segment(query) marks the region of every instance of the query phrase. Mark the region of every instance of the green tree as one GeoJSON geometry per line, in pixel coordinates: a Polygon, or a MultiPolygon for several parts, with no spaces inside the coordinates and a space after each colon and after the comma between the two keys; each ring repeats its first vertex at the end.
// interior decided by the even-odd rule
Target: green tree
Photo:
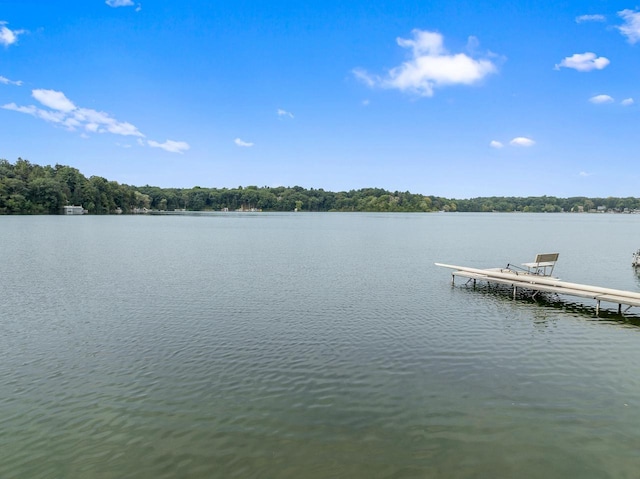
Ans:
{"type": "Polygon", "coordinates": [[[62,185],[55,179],[44,176],[35,178],[30,181],[28,198],[33,205],[32,210],[33,213],[39,213],[54,214],[58,213],[67,202],[66,194],[64,194],[62,185]]]}

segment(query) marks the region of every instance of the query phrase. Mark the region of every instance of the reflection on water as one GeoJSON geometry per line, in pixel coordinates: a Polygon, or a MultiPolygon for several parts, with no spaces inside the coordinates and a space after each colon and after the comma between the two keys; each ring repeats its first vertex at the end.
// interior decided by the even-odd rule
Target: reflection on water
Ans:
{"type": "Polygon", "coordinates": [[[497,287],[451,287],[450,274],[433,265],[435,261],[491,267],[552,250],[562,253],[556,271],[566,280],[625,289],[636,289],[639,278],[619,252],[632,251],[640,230],[633,215],[541,215],[264,214],[155,217],[1,217],[0,324],[0,477],[126,478],[191,477],[354,477],[635,477],[638,469],[637,445],[640,440],[640,333],[637,311],[620,316],[607,308],[596,318],[592,302],[572,302],[545,296],[515,298],[497,287]]]}

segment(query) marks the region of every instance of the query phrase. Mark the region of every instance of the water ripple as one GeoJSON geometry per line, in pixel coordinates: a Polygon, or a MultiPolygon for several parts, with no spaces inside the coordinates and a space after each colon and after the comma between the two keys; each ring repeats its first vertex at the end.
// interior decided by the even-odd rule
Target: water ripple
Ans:
{"type": "MultiPolygon", "coordinates": [[[[458,216],[281,215],[249,218],[83,218],[72,226],[52,218],[21,218],[0,240],[3,250],[17,252],[0,266],[0,376],[0,477],[62,478],[119,477],[307,477],[540,477],[552,471],[559,477],[634,477],[638,465],[635,447],[640,437],[635,411],[640,404],[639,328],[614,318],[597,321],[578,304],[535,303],[489,292],[450,286],[447,275],[433,269],[432,262],[466,250],[458,235],[458,216]],[[49,244],[42,244],[43,227],[49,244]]],[[[502,252],[486,247],[488,255],[502,252]]]]}

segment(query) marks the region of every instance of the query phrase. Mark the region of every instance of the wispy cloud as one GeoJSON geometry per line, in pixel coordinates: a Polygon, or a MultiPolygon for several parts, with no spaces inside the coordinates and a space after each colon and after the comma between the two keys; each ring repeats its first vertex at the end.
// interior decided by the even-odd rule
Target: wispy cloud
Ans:
{"type": "Polygon", "coordinates": [[[117,7],[133,6],[134,2],[131,0],[106,0],[106,2],[105,2],[108,6],[116,8],[117,7]]]}
{"type": "Polygon", "coordinates": [[[582,170],[579,174],[580,177],[587,177],[592,175],[593,174],[583,171],[582,170]]]}
{"type": "Polygon", "coordinates": [[[574,69],[581,72],[586,72],[594,70],[594,69],[601,70],[608,66],[610,62],[606,57],[597,57],[596,53],[588,52],[581,54],[575,54],[569,57],[564,58],[560,63],[555,65],[555,69],[558,70],[562,67],[574,69]]]}
{"type": "Polygon", "coordinates": [[[255,144],[251,142],[247,142],[239,138],[236,138],[234,141],[235,144],[240,147],[253,147],[254,145],[255,144]]]}
{"type": "MultiPolygon", "coordinates": [[[[63,127],[70,131],[79,131],[84,138],[90,133],[110,133],[115,135],[139,137],[141,146],[145,144],[141,139],[145,137],[136,126],[128,122],[118,120],[106,112],[76,106],[63,92],[45,89],[34,89],[31,96],[41,104],[44,108],[34,105],[20,106],[13,102],[3,105],[3,109],[24,113],[43,120],[63,127]]],[[[161,148],[167,151],[181,153],[189,149],[189,145],[184,142],[178,142],[171,140],[161,143],[149,140],[148,146],[161,148]]]]}
{"type": "Polygon", "coordinates": [[[282,109],[278,109],[277,111],[277,115],[281,117],[283,116],[291,118],[294,118],[294,116],[292,113],[282,109]]]}
{"type": "Polygon", "coordinates": [[[27,114],[51,123],[58,124],[70,130],[75,130],[79,124],[79,122],[73,118],[68,116],[63,112],[40,109],[33,105],[24,106],[20,106],[12,102],[2,106],[3,109],[14,111],[27,114]]]}
{"type": "Polygon", "coordinates": [[[150,147],[159,148],[169,152],[182,154],[186,151],[190,149],[190,145],[188,143],[180,141],[166,140],[163,144],[152,140],[146,141],[150,147]]]}
{"type": "Polygon", "coordinates": [[[628,98],[621,101],[621,105],[626,106],[630,106],[634,104],[634,99],[632,98],[628,98]]]}
{"type": "Polygon", "coordinates": [[[611,96],[604,94],[600,94],[589,98],[589,101],[594,104],[603,104],[610,103],[614,102],[614,100],[611,96]]]}
{"type": "MultiPolygon", "coordinates": [[[[530,147],[535,145],[535,141],[529,138],[525,137],[516,137],[509,141],[509,145],[516,147],[530,147]]],[[[505,147],[504,143],[500,141],[496,140],[492,140],[489,144],[490,148],[501,149],[505,147]]]]}
{"type": "Polygon", "coordinates": [[[62,92],[44,89],[34,89],[32,93],[33,98],[51,110],[47,110],[31,105],[24,107],[15,107],[14,103],[2,106],[4,108],[31,114],[46,121],[60,124],[72,131],[83,128],[86,132],[99,133],[110,133],[119,135],[145,137],[132,123],[118,121],[107,113],[91,109],[78,107],[62,92]]]}
{"type": "Polygon", "coordinates": [[[618,28],[622,35],[626,36],[629,43],[634,44],[640,40],[640,12],[628,9],[618,12],[618,16],[624,20],[624,24],[618,28]]]}
{"type": "Polygon", "coordinates": [[[17,43],[19,35],[26,33],[26,30],[12,30],[6,27],[7,21],[0,21],[0,43],[6,47],[11,45],[17,43]]]}
{"type": "Polygon", "coordinates": [[[530,147],[534,145],[535,145],[535,141],[529,138],[525,137],[516,137],[511,140],[510,143],[512,146],[525,147],[530,147]]]}
{"type": "MultiPolygon", "coordinates": [[[[444,48],[443,36],[439,33],[414,29],[412,39],[397,38],[397,44],[401,47],[411,50],[411,59],[398,66],[391,69],[383,76],[369,74],[366,70],[359,68],[353,70],[354,76],[368,86],[399,90],[427,97],[433,96],[435,88],[458,84],[469,85],[479,82],[488,75],[497,72],[497,67],[488,59],[475,59],[463,53],[451,54],[444,48]]],[[[477,40],[472,43],[477,46],[477,40]]]]}
{"type": "Polygon", "coordinates": [[[466,50],[471,53],[476,53],[480,45],[479,39],[475,36],[474,37],[473,35],[468,37],[466,46],[466,50]]]}
{"type": "Polygon", "coordinates": [[[3,76],[0,76],[0,83],[5,84],[9,84],[19,86],[21,86],[23,82],[21,81],[14,81],[7,78],[3,76]]]}
{"type": "Polygon", "coordinates": [[[598,14],[590,14],[592,15],[586,14],[588,15],[582,15],[575,18],[576,23],[591,22],[602,22],[606,21],[606,17],[604,15],[598,14]]]}
{"type": "Polygon", "coordinates": [[[32,97],[45,106],[57,110],[64,112],[70,112],[78,108],[61,92],[53,90],[41,89],[34,89],[32,92],[32,97]]]}

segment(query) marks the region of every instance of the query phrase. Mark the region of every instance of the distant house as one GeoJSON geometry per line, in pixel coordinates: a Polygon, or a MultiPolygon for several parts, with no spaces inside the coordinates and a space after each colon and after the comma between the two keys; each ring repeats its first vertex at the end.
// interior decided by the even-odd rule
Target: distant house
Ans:
{"type": "Polygon", "coordinates": [[[84,214],[87,210],[84,210],[82,206],[78,206],[66,205],[68,206],[63,206],[63,214],[66,215],[80,215],[84,214]]]}

